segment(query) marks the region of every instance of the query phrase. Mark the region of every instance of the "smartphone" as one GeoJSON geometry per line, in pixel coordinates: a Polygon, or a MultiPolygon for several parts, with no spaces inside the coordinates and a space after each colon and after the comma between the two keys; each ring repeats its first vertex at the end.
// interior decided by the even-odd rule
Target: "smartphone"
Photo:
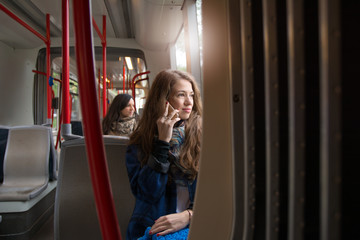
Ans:
{"type": "Polygon", "coordinates": [[[174,107],[172,107],[172,106],[169,102],[168,105],[169,103],[168,111],[168,115],[173,114],[171,113],[175,111],[174,107]]]}
{"type": "MultiPolygon", "coordinates": [[[[169,105],[168,110],[168,116],[170,116],[175,110],[175,108],[168,102],[169,105]]],[[[175,114],[172,118],[172,120],[178,117],[178,114],[175,114]]]]}

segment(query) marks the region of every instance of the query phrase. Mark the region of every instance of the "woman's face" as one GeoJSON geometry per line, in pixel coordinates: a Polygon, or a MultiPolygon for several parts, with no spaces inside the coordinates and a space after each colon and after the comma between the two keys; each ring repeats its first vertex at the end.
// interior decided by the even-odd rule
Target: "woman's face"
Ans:
{"type": "Polygon", "coordinates": [[[193,102],[194,92],[192,86],[192,85],[189,81],[182,79],[176,82],[171,91],[170,97],[169,98],[169,102],[173,107],[175,109],[179,110],[179,117],[183,120],[184,120],[188,119],[191,113],[193,106],[193,102]]]}
{"type": "Polygon", "coordinates": [[[126,117],[130,117],[134,115],[135,108],[134,107],[134,100],[133,101],[132,97],[128,103],[128,104],[121,112],[121,117],[125,118],[126,117]]]}

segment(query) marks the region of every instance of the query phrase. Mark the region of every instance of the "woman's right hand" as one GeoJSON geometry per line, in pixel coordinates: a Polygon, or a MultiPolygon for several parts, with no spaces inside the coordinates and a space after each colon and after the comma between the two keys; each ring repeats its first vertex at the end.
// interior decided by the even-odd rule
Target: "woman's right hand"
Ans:
{"type": "Polygon", "coordinates": [[[190,219],[188,211],[187,210],[182,212],[178,213],[171,214],[163,216],[157,219],[154,224],[151,228],[149,232],[150,235],[157,234],[155,235],[160,236],[175,232],[180,230],[184,228],[190,223],[190,219]]]}
{"type": "Polygon", "coordinates": [[[159,136],[159,140],[170,142],[172,135],[173,127],[176,122],[180,120],[178,112],[180,112],[176,109],[172,112],[169,114],[168,115],[169,104],[170,103],[166,102],[165,112],[164,113],[157,121],[158,132],[159,136]]]}

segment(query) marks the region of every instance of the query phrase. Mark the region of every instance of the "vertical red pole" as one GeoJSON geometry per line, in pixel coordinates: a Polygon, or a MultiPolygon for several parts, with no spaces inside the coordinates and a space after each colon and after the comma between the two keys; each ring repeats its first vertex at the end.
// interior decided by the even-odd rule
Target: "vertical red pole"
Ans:
{"type": "Polygon", "coordinates": [[[103,52],[103,117],[104,119],[107,111],[107,102],[106,85],[106,17],[104,14],[103,19],[103,36],[102,40],[103,52]]]}
{"type": "Polygon", "coordinates": [[[83,118],[83,123],[86,147],[90,172],[92,182],[99,221],[102,233],[103,240],[110,240],[121,239],[120,229],[118,224],[110,183],[107,164],[106,160],[100,121],[100,115],[97,110],[96,87],[94,60],[93,51],[91,18],[90,5],[90,1],[73,1],[74,19],[76,50],[76,57],[79,79],[79,84],[81,107],[83,118]]]}
{"type": "MultiPolygon", "coordinates": [[[[52,110],[51,113],[51,118],[52,116],[51,121],[51,129],[53,126],[54,112],[54,108],[50,109],[52,110]]],[[[53,90],[51,92],[51,98],[53,99],[55,96],[55,94],[53,90]]]]}
{"type": "Polygon", "coordinates": [[[101,92],[100,90],[101,78],[100,68],[99,66],[98,73],[98,99],[99,113],[102,111],[100,111],[101,101],[101,94],[100,96],[101,92]]]}
{"type": "Polygon", "coordinates": [[[51,93],[52,87],[50,87],[49,80],[51,70],[50,66],[50,43],[51,45],[50,38],[50,15],[48,14],[46,14],[46,39],[47,37],[46,46],[46,54],[47,70],[47,74],[46,78],[47,84],[47,123],[51,123],[51,93]]]}
{"type": "Polygon", "coordinates": [[[62,30],[63,28],[62,35],[62,60],[63,58],[62,67],[62,79],[63,95],[62,99],[63,103],[63,123],[66,124],[70,124],[70,108],[69,103],[70,99],[69,82],[69,0],[62,0],[62,30]]]}
{"type": "Polygon", "coordinates": [[[128,93],[129,87],[129,78],[127,78],[126,85],[126,93],[128,93]]]}
{"type": "Polygon", "coordinates": [[[125,67],[126,69],[125,62],[125,57],[123,60],[123,93],[125,93],[125,84],[126,78],[125,74],[126,70],[125,67]]]}
{"type": "Polygon", "coordinates": [[[130,79],[129,83],[129,87],[131,90],[132,93],[132,81],[130,79]]]}

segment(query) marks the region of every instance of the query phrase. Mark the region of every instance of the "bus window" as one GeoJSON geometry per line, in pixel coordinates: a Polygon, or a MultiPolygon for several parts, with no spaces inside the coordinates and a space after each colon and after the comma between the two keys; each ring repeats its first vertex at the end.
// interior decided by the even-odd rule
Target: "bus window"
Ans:
{"type": "Polygon", "coordinates": [[[185,43],[184,34],[184,30],[183,28],[177,40],[175,45],[176,53],[176,68],[179,70],[186,71],[186,54],[185,43]]]}
{"type": "MultiPolygon", "coordinates": [[[[135,99],[136,109],[139,114],[138,109],[143,106],[149,84],[147,77],[147,75],[140,75],[137,77],[135,76],[146,71],[146,64],[143,58],[139,57],[131,57],[123,53],[117,55],[112,53],[108,53],[107,60],[106,87],[107,101],[109,105],[115,96],[121,93],[125,93],[133,96],[133,89],[135,89],[135,99]],[[136,83],[134,87],[133,85],[134,81],[136,83]]],[[[103,63],[101,58],[96,61],[97,77],[97,83],[99,84],[100,90],[98,93],[100,97],[100,108],[102,107],[103,91],[103,78],[101,70],[103,63]]]]}
{"type": "Polygon", "coordinates": [[[69,80],[70,85],[69,89],[70,91],[71,105],[70,103],[71,115],[71,121],[81,121],[82,118],[81,117],[80,102],[78,90],[78,82],[72,79],[69,80]]]}
{"type": "MultiPolygon", "coordinates": [[[[120,93],[125,93],[133,95],[133,87],[135,88],[135,99],[137,111],[143,107],[148,89],[150,84],[147,73],[134,78],[136,75],[147,71],[147,68],[144,54],[141,50],[135,49],[128,49],[113,47],[107,47],[106,64],[106,101],[108,106],[116,95],[120,93]],[[133,86],[133,80],[138,83],[133,86]]],[[[78,88],[76,63],[75,62],[75,52],[73,47],[70,47],[70,97],[71,121],[82,121],[80,108],[80,104],[78,88]]],[[[40,98],[35,104],[34,109],[42,110],[35,114],[36,124],[41,124],[45,122],[46,110],[46,86],[47,82],[44,76],[40,74],[36,80],[44,87],[35,89],[35,94],[40,98]]],[[[94,47],[95,57],[95,62],[99,112],[102,113],[103,85],[104,78],[103,75],[103,62],[102,47],[94,47]]],[[[51,47],[51,58],[52,62],[51,66],[52,76],[55,79],[62,80],[62,53],[60,47],[51,47]]],[[[58,98],[58,109],[53,109],[53,127],[55,131],[59,128],[61,111],[61,83],[58,81],[54,81],[53,89],[54,93],[53,97],[58,98]]],[[[46,49],[40,49],[38,56],[38,63],[37,70],[44,73],[47,65],[45,60],[46,54],[46,49]]]]}

